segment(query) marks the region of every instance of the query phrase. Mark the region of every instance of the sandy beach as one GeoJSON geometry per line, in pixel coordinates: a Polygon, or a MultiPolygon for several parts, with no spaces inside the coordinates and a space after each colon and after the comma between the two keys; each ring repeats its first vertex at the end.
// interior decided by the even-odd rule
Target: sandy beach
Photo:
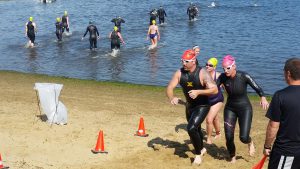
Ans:
{"type": "MultiPolygon", "coordinates": [[[[201,166],[192,166],[191,162],[194,156],[192,152],[193,148],[186,130],[186,123],[183,105],[172,106],[165,97],[165,87],[159,87],[106,82],[101,82],[35,75],[11,72],[0,72],[1,78],[0,84],[1,88],[0,93],[1,100],[0,113],[0,151],[4,165],[14,169],[110,169],[118,169],[122,168],[135,169],[139,168],[148,169],[192,168],[215,169],[249,169],[262,158],[262,150],[267,120],[264,116],[266,112],[260,108],[257,97],[251,97],[254,113],[251,132],[256,148],[256,156],[251,158],[248,154],[248,147],[240,142],[238,135],[234,136],[237,149],[237,162],[232,164],[227,161],[228,155],[226,149],[224,132],[222,123],[221,138],[217,140],[211,145],[204,144],[208,151],[204,157],[201,166]],[[41,113],[38,105],[36,93],[33,87],[36,82],[58,83],[64,85],[60,95],[60,99],[68,109],[68,125],[50,125],[40,118],[41,113]],[[90,151],[95,147],[99,130],[103,130],[104,134],[105,149],[109,154],[94,154],[90,151]],[[144,118],[145,126],[148,137],[138,137],[134,135],[138,128],[140,117],[144,118]]],[[[184,97],[179,89],[176,95],[184,97]]],[[[219,114],[223,123],[223,116],[221,111],[219,114]]],[[[205,129],[205,122],[201,127],[205,129]]],[[[239,133],[238,126],[235,133],[239,133]]]]}

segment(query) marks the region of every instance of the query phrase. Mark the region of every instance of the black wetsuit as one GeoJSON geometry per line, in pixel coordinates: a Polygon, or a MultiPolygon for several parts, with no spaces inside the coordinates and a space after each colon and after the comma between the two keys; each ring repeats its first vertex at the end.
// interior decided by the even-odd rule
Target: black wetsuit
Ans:
{"type": "Polygon", "coordinates": [[[256,92],[260,97],[264,96],[264,92],[250,76],[250,75],[246,73],[241,71],[237,71],[234,78],[227,77],[223,72],[217,80],[217,86],[223,85],[228,95],[226,104],[224,110],[224,125],[226,141],[226,145],[229,152],[231,158],[235,156],[236,152],[234,141],[234,132],[237,119],[238,120],[240,131],[240,135],[239,135],[241,142],[247,144],[251,142],[251,137],[249,136],[251,127],[253,111],[252,113],[252,106],[249,99],[247,95],[247,85],[250,85],[256,92]]]}
{"type": "Polygon", "coordinates": [[[65,28],[68,33],[69,31],[69,26],[67,21],[67,17],[69,17],[64,15],[62,17],[63,31],[64,33],[65,28]]]}
{"type": "Polygon", "coordinates": [[[56,29],[56,35],[59,41],[63,40],[62,39],[63,27],[62,22],[57,22],[55,23],[56,29]]]}
{"type": "Polygon", "coordinates": [[[116,26],[118,27],[118,32],[121,32],[121,23],[126,23],[124,22],[126,21],[121,18],[115,18],[110,21],[113,22],[115,25],[116,26]]]}
{"type": "Polygon", "coordinates": [[[165,19],[164,17],[166,16],[167,18],[167,15],[164,9],[162,8],[161,8],[157,11],[159,18],[159,24],[164,23],[165,19]]]}
{"type": "Polygon", "coordinates": [[[99,35],[99,33],[97,27],[93,25],[89,25],[86,30],[86,32],[85,32],[83,37],[85,37],[88,31],[90,34],[90,39],[89,37],[90,43],[90,49],[97,48],[97,38],[99,35]]]}
{"type": "Polygon", "coordinates": [[[27,24],[27,35],[31,42],[34,43],[35,39],[35,28],[32,22],[30,20],[27,24]]]}
{"type": "Polygon", "coordinates": [[[150,13],[150,25],[152,25],[152,21],[155,20],[156,22],[157,12],[156,10],[152,10],[150,13]]]}
{"type": "Polygon", "coordinates": [[[208,96],[200,95],[195,99],[190,98],[189,94],[187,93],[191,90],[194,90],[205,89],[205,87],[201,85],[199,75],[201,69],[202,68],[197,66],[194,72],[190,73],[186,71],[182,68],[181,71],[181,75],[179,84],[181,85],[184,94],[187,102],[186,109],[186,118],[188,122],[187,129],[189,135],[195,149],[195,154],[200,155],[203,147],[203,135],[201,129],[201,124],[204,120],[206,117],[209,111],[210,107],[208,101],[208,96]]]}
{"type": "Polygon", "coordinates": [[[189,19],[190,21],[194,19],[195,17],[196,15],[197,17],[198,12],[198,8],[195,6],[189,6],[187,10],[187,14],[189,15],[189,19]]]}
{"type": "Polygon", "coordinates": [[[120,37],[118,36],[118,32],[114,31],[111,33],[111,50],[116,49],[120,49],[120,37]]]}

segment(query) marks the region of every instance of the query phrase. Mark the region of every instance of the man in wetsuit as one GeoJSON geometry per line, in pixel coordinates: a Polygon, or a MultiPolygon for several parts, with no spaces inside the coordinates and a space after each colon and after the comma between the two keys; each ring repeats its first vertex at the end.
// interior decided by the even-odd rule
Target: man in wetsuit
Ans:
{"type": "Polygon", "coordinates": [[[159,17],[159,24],[163,24],[165,20],[165,17],[167,17],[167,15],[163,7],[161,5],[157,12],[159,17]]]}
{"type": "Polygon", "coordinates": [[[67,11],[64,11],[64,15],[63,15],[61,20],[62,20],[63,27],[63,31],[64,33],[65,28],[68,33],[69,31],[69,19],[67,11]]]}
{"type": "Polygon", "coordinates": [[[82,39],[83,40],[87,33],[88,31],[90,35],[89,42],[90,40],[90,49],[92,50],[97,48],[97,39],[99,39],[100,38],[99,33],[97,28],[93,23],[91,20],[89,23],[89,25],[86,30],[86,31],[83,36],[82,39]]]}
{"type": "Polygon", "coordinates": [[[60,17],[56,18],[56,24],[55,22],[56,30],[56,34],[58,41],[62,41],[63,26],[63,25],[60,18],[58,18],[60,17]]]}
{"type": "Polygon", "coordinates": [[[155,47],[157,46],[157,43],[160,38],[160,34],[158,29],[158,25],[157,27],[156,24],[155,20],[152,20],[152,25],[150,25],[148,31],[147,35],[147,39],[150,38],[152,46],[155,47]]]}
{"type": "Polygon", "coordinates": [[[120,43],[121,41],[124,45],[125,43],[120,32],[118,32],[118,27],[116,26],[114,26],[114,30],[110,33],[109,37],[111,40],[111,50],[115,49],[119,50],[120,48],[120,43]]]}
{"type": "Polygon", "coordinates": [[[217,94],[218,90],[216,84],[206,70],[196,65],[196,58],[194,50],[188,50],[183,53],[181,61],[183,66],[180,70],[176,71],[172,78],[167,87],[166,93],[172,105],[176,105],[181,102],[182,102],[180,98],[174,96],[173,91],[179,83],[181,86],[186,99],[186,118],[188,122],[187,129],[189,135],[195,150],[196,155],[193,164],[199,165],[202,161],[202,157],[206,150],[203,146],[203,135],[201,131],[201,124],[204,120],[210,108],[208,100],[208,96],[213,94],[217,94]]]}
{"type": "Polygon", "coordinates": [[[29,47],[34,47],[35,35],[36,31],[37,33],[37,28],[35,23],[33,21],[33,17],[30,17],[28,22],[25,25],[25,37],[26,35],[29,39],[29,43],[28,41],[29,47]]]}
{"type": "Polygon", "coordinates": [[[224,72],[219,77],[217,81],[217,86],[223,85],[227,93],[227,101],[225,105],[224,112],[224,126],[226,142],[227,149],[229,153],[231,162],[234,163],[236,162],[236,150],[234,142],[234,136],[235,126],[238,119],[240,131],[239,137],[241,142],[248,145],[249,155],[254,157],[255,149],[253,141],[250,136],[250,132],[253,114],[252,110],[252,106],[248,97],[247,92],[247,85],[251,86],[261,98],[261,102],[260,103],[263,109],[267,109],[268,105],[268,101],[267,101],[263,91],[248,73],[240,71],[237,71],[236,67],[235,60],[231,55],[228,55],[223,58],[222,64],[224,72]]]}
{"type": "Polygon", "coordinates": [[[187,9],[187,14],[189,17],[189,21],[195,20],[194,19],[198,14],[199,11],[195,4],[191,3],[190,4],[190,5],[187,9]]]}
{"type": "Polygon", "coordinates": [[[286,61],[284,68],[284,74],[286,82],[289,86],[278,91],[273,95],[271,103],[269,108],[265,116],[270,119],[267,128],[265,142],[263,151],[265,155],[270,156],[269,161],[268,169],[278,169],[276,168],[285,169],[300,169],[300,125],[299,121],[300,117],[300,106],[299,102],[300,90],[300,58],[291,58],[286,61]],[[272,146],[274,139],[275,139],[274,145],[272,146]]]}
{"type": "Polygon", "coordinates": [[[118,31],[121,32],[121,23],[125,23],[125,20],[123,19],[119,16],[120,17],[117,17],[111,20],[111,23],[112,21],[115,25],[116,26],[118,27],[118,31]]]}
{"type": "Polygon", "coordinates": [[[148,25],[152,25],[152,21],[155,20],[156,23],[156,18],[158,15],[157,10],[156,9],[152,9],[150,12],[150,24],[148,25]]]}

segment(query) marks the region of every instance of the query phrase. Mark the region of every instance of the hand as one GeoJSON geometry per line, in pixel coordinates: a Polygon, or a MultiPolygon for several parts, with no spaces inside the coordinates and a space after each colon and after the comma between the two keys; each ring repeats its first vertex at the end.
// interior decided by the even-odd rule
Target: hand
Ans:
{"type": "Polygon", "coordinates": [[[122,44],[125,45],[125,42],[123,40],[122,44]]]}
{"type": "Polygon", "coordinates": [[[268,148],[269,149],[264,148],[263,153],[264,155],[269,156],[270,156],[271,151],[271,147],[270,149],[268,148]]]}
{"type": "Polygon", "coordinates": [[[149,40],[149,36],[148,37],[147,35],[146,40],[149,40]]]}
{"type": "Polygon", "coordinates": [[[269,105],[268,101],[267,101],[266,97],[261,97],[261,101],[260,104],[264,110],[268,109],[269,105]]]}
{"type": "Polygon", "coordinates": [[[83,40],[85,38],[83,37],[80,39],[83,40]]]}
{"type": "Polygon", "coordinates": [[[97,36],[97,39],[100,39],[100,36],[97,36]]]}
{"type": "Polygon", "coordinates": [[[170,102],[171,102],[172,105],[177,105],[180,99],[180,98],[175,97],[173,98],[172,98],[170,102]]]}
{"type": "Polygon", "coordinates": [[[188,92],[190,97],[193,99],[197,98],[198,94],[197,90],[191,90],[188,92]]]}

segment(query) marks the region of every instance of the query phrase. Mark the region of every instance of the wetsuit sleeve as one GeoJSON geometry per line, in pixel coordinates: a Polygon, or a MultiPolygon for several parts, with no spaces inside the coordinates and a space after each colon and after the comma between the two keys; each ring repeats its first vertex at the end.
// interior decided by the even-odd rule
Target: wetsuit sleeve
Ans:
{"type": "Polygon", "coordinates": [[[167,15],[164,9],[164,14],[167,18],[167,15]]]}
{"type": "Polygon", "coordinates": [[[97,27],[95,27],[96,32],[99,37],[99,33],[97,27]]]}
{"type": "Polygon", "coordinates": [[[121,19],[121,22],[124,23],[125,23],[125,20],[121,19]]]}
{"type": "Polygon", "coordinates": [[[87,27],[86,31],[83,36],[84,38],[89,30],[89,27],[87,27]]]}
{"type": "Polygon", "coordinates": [[[111,22],[115,22],[115,19],[112,19],[111,22]]]}
{"type": "Polygon", "coordinates": [[[248,84],[255,90],[257,94],[261,97],[265,95],[261,87],[259,86],[258,85],[254,80],[249,74],[245,73],[244,75],[248,84]]]}
{"type": "Polygon", "coordinates": [[[218,87],[222,85],[223,84],[224,74],[223,73],[217,78],[216,83],[216,84],[218,87]]]}
{"type": "Polygon", "coordinates": [[[280,122],[280,117],[282,113],[280,107],[280,102],[281,104],[279,94],[277,91],[273,96],[268,110],[265,116],[271,120],[276,122],[280,122]]]}

